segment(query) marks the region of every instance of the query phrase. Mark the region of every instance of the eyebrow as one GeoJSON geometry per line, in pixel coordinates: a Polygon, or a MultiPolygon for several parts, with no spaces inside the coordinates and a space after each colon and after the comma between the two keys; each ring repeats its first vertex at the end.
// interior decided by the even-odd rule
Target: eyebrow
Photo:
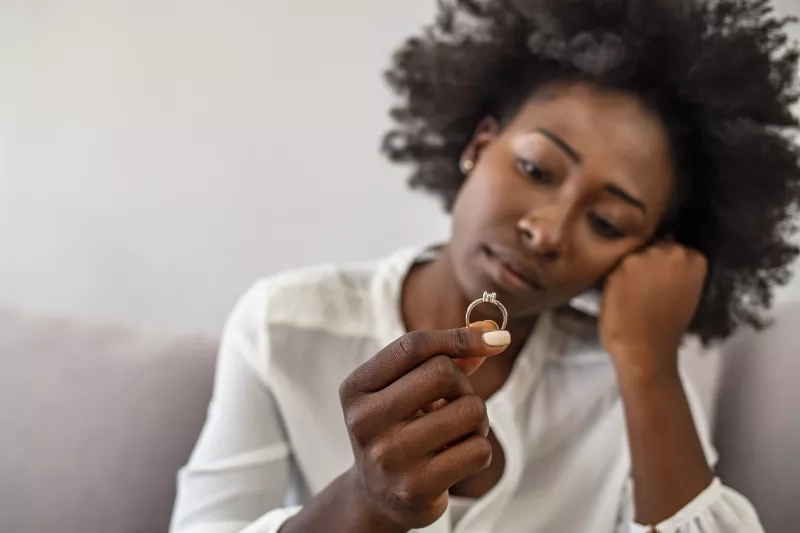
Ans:
{"type": "MultiPolygon", "coordinates": [[[[580,154],[565,141],[560,137],[549,130],[544,128],[534,130],[543,135],[561,149],[575,164],[579,165],[583,162],[580,154]]],[[[645,214],[647,211],[647,207],[642,201],[636,198],[617,185],[613,184],[607,184],[604,188],[607,192],[617,197],[639,209],[645,214]]]]}
{"type": "Polygon", "coordinates": [[[542,134],[561,149],[575,164],[580,165],[582,162],[582,156],[575,150],[564,140],[549,130],[544,128],[540,128],[534,131],[542,134]]]}
{"type": "Polygon", "coordinates": [[[607,192],[617,197],[639,209],[644,213],[647,213],[647,209],[644,203],[631,195],[624,190],[618,186],[613,184],[607,184],[604,188],[607,192]]]}

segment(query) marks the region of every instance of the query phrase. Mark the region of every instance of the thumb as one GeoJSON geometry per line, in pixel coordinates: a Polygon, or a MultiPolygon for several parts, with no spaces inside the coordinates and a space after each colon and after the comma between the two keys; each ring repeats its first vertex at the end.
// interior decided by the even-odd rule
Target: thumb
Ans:
{"type": "MultiPolygon", "coordinates": [[[[453,361],[460,370],[467,376],[473,374],[483,363],[487,357],[479,357],[466,359],[454,358],[453,361]]],[[[499,331],[499,327],[497,323],[491,320],[476,322],[469,325],[469,329],[474,329],[483,332],[499,331]]],[[[441,399],[426,406],[421,409],[423,413],[430,413],[442,407],[447,404],[447,400],[441,399]]]]}
{"type": "MultiPolygon", "coordinates": [[[[481,356],[480,358],[462,359],[454,359],[454,363],[461,369],[464,374],[468,376],[472,374],[482,365],[486,358],[481,356]]],[[[491,320],[487,320],[485,321],[475,322],[469,325],[469,329],[474,329],[486,333],[494,331],[499,331],[499,327],[497,323],[491,320]]]]}

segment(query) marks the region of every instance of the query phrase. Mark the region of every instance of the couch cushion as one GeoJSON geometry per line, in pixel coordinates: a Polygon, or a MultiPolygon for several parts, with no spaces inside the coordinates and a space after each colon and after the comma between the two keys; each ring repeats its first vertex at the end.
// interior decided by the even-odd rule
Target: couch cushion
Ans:
{"type": "Polygon", "coordinates": [[[764,332],[743,331],[723,348],[722,386],[719,397],[716,435],[717,445],[721,458],[718,471],[725,482],[748,496],[760,514],[767,532],[781,532],[800,531],[800,506],[797,501],[800,496],[800,423],[800,337],[800,304],[790,304],[775,310],[776,323],[764,332]]]}
{"type": "Polygon", "coordinates": [[[174,498],[175,471],[186,462],[203,423],[212,387],[215,344],[204,339],[177,339],[137,333],[123,329],[80,325],[62,320],[40,320],[7,309],[0,309],[0,484],[0,531],[23,533],[57,532],[62,533],[153,533],[166,531],[174,498]]]}

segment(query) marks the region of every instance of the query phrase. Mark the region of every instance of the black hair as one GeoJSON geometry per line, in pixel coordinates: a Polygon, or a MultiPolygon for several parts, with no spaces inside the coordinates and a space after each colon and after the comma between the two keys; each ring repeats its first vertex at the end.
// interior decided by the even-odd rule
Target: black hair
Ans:
{"type": "Polygon", "coordinates": [[[395,124],[384,139],[383,150],[393,162],[412,164],[411,185],[439,195],[449,211],[464,180],[458,161],[480,122],[489,115],[502,122],[515,113],[533,91],[548,83],[578,81],[637,95],[661,117],[671,140],[678,193],[668,220],[668,230],[678,242],[701,251],[709,260],[709,274],[701,304],[689,330],[706,342],[727,337],[740,325],[764,326],[761,315],[771,304],[774,288],[789,281],[789,264],[799,252],[790,239],[796,229],[792,221],[800,200],[800,151],[791,136],[799,124],[790,107],[798,101],[797,79],[798,49],[784,31],[795,19],[776,17],[768,0],[440,0],[437,20],[420,35],[410,38],[396,53],[386,79],[401,100],[391,113],[395,124]]]}

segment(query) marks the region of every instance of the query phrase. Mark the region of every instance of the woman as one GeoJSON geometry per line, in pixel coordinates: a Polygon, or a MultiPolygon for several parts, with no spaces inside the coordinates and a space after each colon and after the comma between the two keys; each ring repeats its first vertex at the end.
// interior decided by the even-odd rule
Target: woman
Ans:
{"type": "MultiPolygon", "coordinates": [[[[188,466],[180,473],[173,532],[403,532],[416,528],[431,532],[574,532],[749,533],[763,530],[749,501],[715,479],[707,426],[691,388],[681,380],[677,365],[680,342],[688,333],[709,342],[729,336],[739,325],[755,326],[798,251],[788,242],[790,211],[797,206],[800,181],[797,151],[784,132],[799,125],[789,110],[795,99],[796,50],[786,47],[785,20],[774,18],[765,0],[718,0],[701,3],[673,0],[459,0],[442,4],[436,24],[401,47],[387,77],[401,99],[384,147],[391,160],[413,166],[411,184],[439,194],[452,216],[452,239],[443,246],[401,252],[376,264],[311,269],[261,281],[241,300],[226,326],[208,421],[188,466]],[[463,328],[465,308],[488,289],[508,310],[507,330],[488,319],[463,328]],[[592,288],[603,289],[597,324],[570,318],[569,301],[592,288]]],[[[489,302],[476,308],[475,317],[496,317],[489,302]]]]}

